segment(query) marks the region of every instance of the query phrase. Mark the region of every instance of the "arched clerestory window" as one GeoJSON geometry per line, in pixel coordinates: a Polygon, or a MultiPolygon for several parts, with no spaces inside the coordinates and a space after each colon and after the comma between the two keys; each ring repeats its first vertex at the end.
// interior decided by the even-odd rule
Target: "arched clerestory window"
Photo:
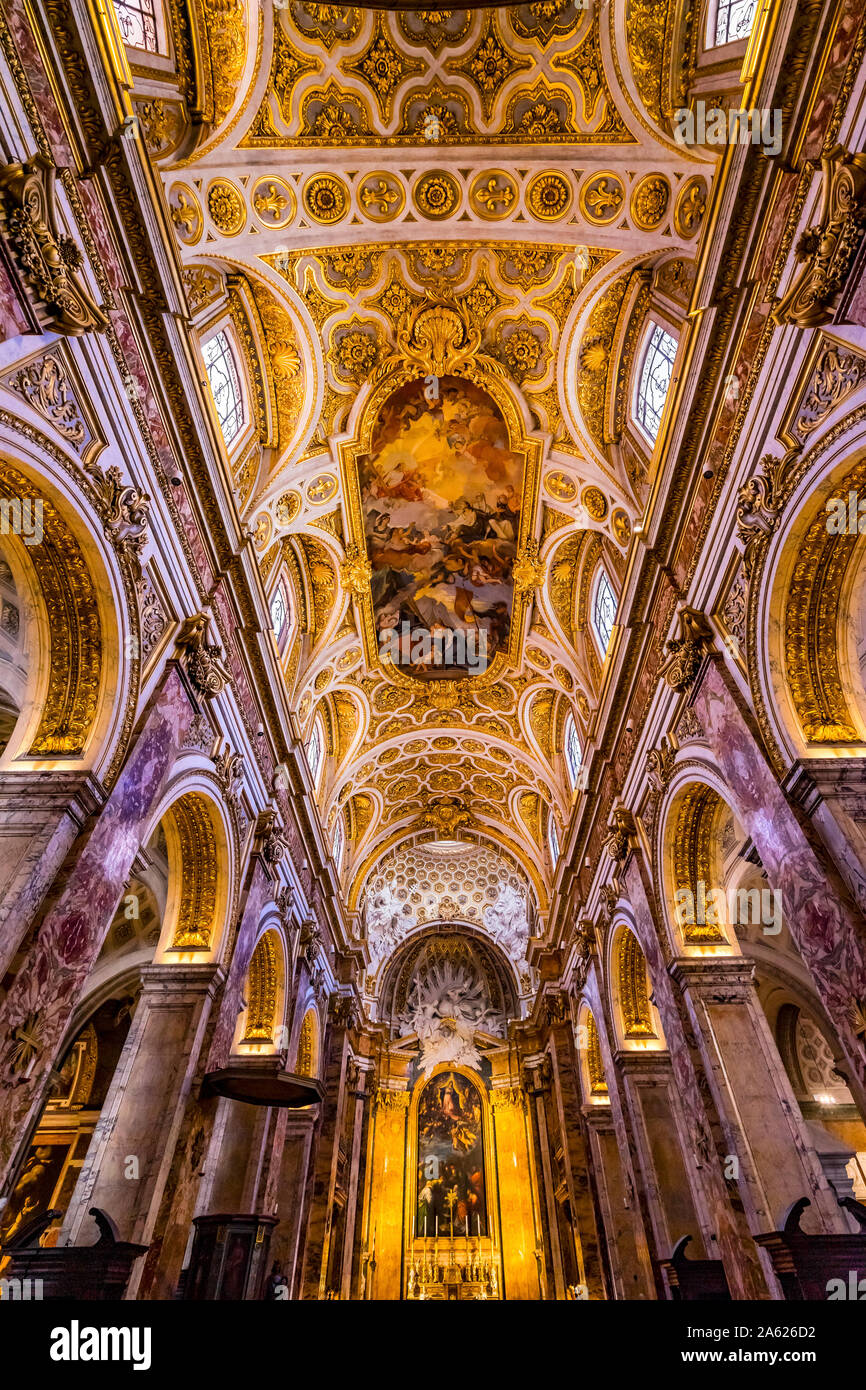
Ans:
{"type": "Polygon", "coordinates": [[[577,786],[579,776],[582,763],[582,750],[573,716],[569,714],[566,722],[564,743],[566,763],[572,789],[577,786]]]}

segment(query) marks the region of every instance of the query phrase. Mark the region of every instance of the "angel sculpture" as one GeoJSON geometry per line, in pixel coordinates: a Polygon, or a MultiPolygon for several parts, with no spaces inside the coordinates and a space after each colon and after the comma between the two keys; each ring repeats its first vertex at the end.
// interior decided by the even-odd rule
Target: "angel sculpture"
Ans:
{"type": "Polygon", "coordinates": [[[416,980],[407,1000],[407,1007],[400,1019],[402,1035],[415,1032],[421,1045],[420,1069],[425,1077],[440,1063],[448,1062],[478,1069],[481,1059],[475,1040],[476,1031],[498,1032],[495,1010],[487,1006],[486,994],[482,981],[467,969],[446,961],[431,963],[423,975],[416,980]]]}

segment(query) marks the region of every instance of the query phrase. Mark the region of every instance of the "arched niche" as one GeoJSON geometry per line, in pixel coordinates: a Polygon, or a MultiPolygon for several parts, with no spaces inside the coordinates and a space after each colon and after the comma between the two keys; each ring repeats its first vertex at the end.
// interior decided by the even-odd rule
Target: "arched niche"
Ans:
{"type": "Polygon", "coordinates": [[[223,945],[231,891],[232,870],[230,854],[230,832],[221,808],[207,790],[193,787],[172,798],[160,814],[157,826],[150,838],[154,853],[166,868],[167,894],[162,933],[156,959],[160,963],[218,958],[223,945]]]}
{"type": "Polygon", "coordinates": [[[7,691],[6,744],[0,755],[0,768],[41,771],[61,766],[66,769],[103,764],[124,719],[123,685],[129,662],[121,660],[122,634],[127,628],[122,585],[106,565],[104,539],[88,527],[86,507],[74,503],[52,481],[5,457],[0,477],[0,557],[4,587],[3,613],[6,621],[4,648],[13,635],[7,624],[15,622],[19,661],[11,666],[13,689],[7,691]]]}
{"type": "Polygon", "coordinates": [[[320,1070],[320,1025],[317,1011],[314,1006],[309,1006],[303,1016],[298,1041],[295,1071],[300,1076],[318,1077],[320,1070]]]}
{"type": "Polygon", "coordinates": [[[586,1001],[582,1001],[578,1010],[576,1029],[576,1041],[581,1089],[585,1101],[592,1105],[609,1104],[609,1091],[604,1069],[598,1029],[593,1012],[586,1001]]]}
{"type": "Polygon", "coordinates": [[[284,936],[275,926],[269,926],[262,933],[251,955],[244,991],[246,1006],[239,1016],[235,1037],[234,1051],[245,1053],[267,1053],[284,1051],[286,1037],[285,1014],[287,966],[284,936]]]}
{"type": "Polygon", "coordinates": [[[659,1014],[651,1000],[652,986],[645,957],[636,936],[627,922],[621,920],[615,924],[611,934],[608,955],[608,970],[611,1010],[620,1043],[627,1050],[662,1050],[666,1046],[659,1014]]]}
{"type": "Polygon", "coordinates": [[[781,737],[795,756],[822,757],[866,753],[866,684],[862,670],[866,654],[866,532],[862,533],[858,502],[866,493],[866,457],[862,446],[852,454],[849,434],[845,458],[824,460],[822,472],[807,472],[789,504],[790,512],[770,553],[754,609],[760,634],[766,632],[766,644],[760,670],[754,671],[762,687],[769,690],[781,737]]]}
{"type": "Polygon", "coordinates": [[[507,1019],[519,1017],[519,1000],[513,968],[501,950],[478,932],[452,924],[443,924],[438,927],[427,925],[407,938],[393,954],[384,972],[378,1002],[378,1018],[401,1036],[417,1031],[413,1024],[424,997],[437,1017],[448,1017],[446,996],[457,1001],[468,1019],[479,1018],[478,1030],[505,1035],[507,1019]]]}
{"type": "MultiPolygon", "coordinates": [[[[746,837],[733,811],[718,789],[707,780],[685,774],[675,786],[662,817],[660,839],[664,896],[674,949],[689,954],[731,954],[739,951],[734,924],[739,904],[728,893],[732,861],[746,837]]],[[[761,902],[747,901],[747,911],[753,908],[760,918],[761,902]]]]}
{"type": "Polygon", "coordinates": [[[52,1208],[59,1213],[41,1243],[53,1246],[59,1234],[63,1215],[69,1204],[126,1040],[135,1006],[135,993],[125,990],[118,980],[113,990],[92,999],[85,1015],[59,1053],[54,1072],[55,1082],[23,1154],[9,1198],[0,1215],[0,1244],[10,1239],[33,1219],[52,1208]]]}

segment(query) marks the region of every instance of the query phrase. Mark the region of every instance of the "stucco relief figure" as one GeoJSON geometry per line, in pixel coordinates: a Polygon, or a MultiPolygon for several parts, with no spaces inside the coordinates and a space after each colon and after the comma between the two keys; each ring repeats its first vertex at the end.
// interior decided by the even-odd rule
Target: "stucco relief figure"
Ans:
{"type": "Polygon", "coordinates": [[[445,961],[431,964],[423,976],[415,981],[407,1001],[407,1007],[400,1019],[401,1035],[416,1033],[421,1045],[420,1067],[423,1075],[428,1075],[439,1063],[450,1062],[475,1068],[479,1067],[481,1058],[475,1043],[475,1033],[480,1030],[497,1034],[501,1031],[495,1010],[490,1007],[483,982],[465,967],[445,961]]]}
{"type": "Polygon", "coordinates": [[[403,906],[389,885],[385,884],[366,897],[364,918],[374,969],[389,955],[403,937],[417,923],[413,914],[403,912],[403,906]]]}
{"type": "Polygon", "coordinates": [[[521,960],[525,955],[529,932],[525,902],[520,893],[511,885],[503,883],[496,901],[484,911],[483,921],[494,940],[515,962],[521,960]]]}

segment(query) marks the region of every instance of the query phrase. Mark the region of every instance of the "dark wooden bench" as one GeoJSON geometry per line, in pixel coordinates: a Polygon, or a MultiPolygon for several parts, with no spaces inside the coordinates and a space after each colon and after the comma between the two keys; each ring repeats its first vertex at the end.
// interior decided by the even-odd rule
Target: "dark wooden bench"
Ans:
{"type": "Polygon", "coordinates": [[[14,1238],[0,1249],[0,1258],[3,1262],[4,1297],[10,1299],[36,1299],[116,1300],[122,1298],[135,1260],[147,1252],[148,1246],[119,1241],[115,1224],[101,1209],[91,1208],[89,1212],[96,1222],[100,1235],[95,1245],[41,1247],[38,1240],[61,1211],[50,1210],[35,1218],[21,1229],[14,1238]]]}
{"type": "Polygon", "coordinates": [[[678,1241],[669,1260],[661,1261],[660,1266],[669,1301],[732,1301],[722,1262],[718,1260],[694,1260],[686,1258],[685,1249],[693,1237],[686,1235],[678,1241]]]}
{"type": "Polygon", "coordinates": [[[786,1216],[782,1230],[757,1236],[755,1242],[769,1253],[786,1301],[825,1301],[834,1297],[841,1300],[866,1299],[866,1206],[848,1197],[840,1199],[839,1205],[851,1213],[860,1228],[859,1232],[848,1234],[810,1235],[800,1229],[800,1218],[811,1202],[805,1197],[793,1203],[786,1216]]]}

